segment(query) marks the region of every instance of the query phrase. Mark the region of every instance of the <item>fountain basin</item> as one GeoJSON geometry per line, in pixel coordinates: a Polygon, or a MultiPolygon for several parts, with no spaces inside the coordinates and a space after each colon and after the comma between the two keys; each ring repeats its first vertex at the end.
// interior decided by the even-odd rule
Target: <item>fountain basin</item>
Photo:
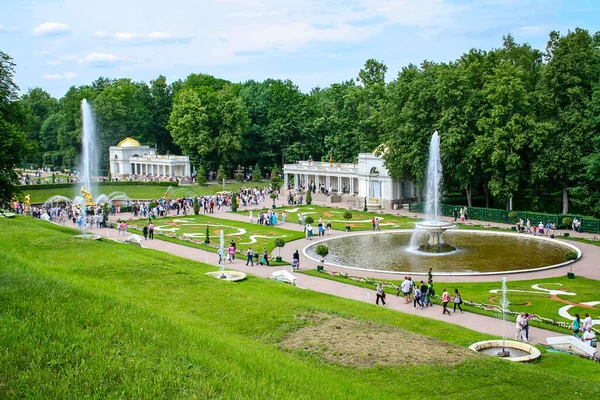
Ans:
{"type": "Polygon", "coordinates": [[[401,274],[426,275],[430,267],[436,275],[469,275],[519,273],[526,271],[536,271],[564,266],[570,263],[564,260],[565,251],[574,250],[581,258],[581,251],[574,245],[551,238],[496,231],[466,230],[448,230],[444,235],[445,241],[457,248],[455,252],[440,254],[421,253],[410,248],[412,230],[390,230],[382,232],[362,232],[321,240],[307,246],[302,250],[305,256],[317,262],[321,258],[315,253],[316,245],[325,244],[329,249],[327,264],[331,266],[365,271],[401,274]]]}
{"type": "MultiPolygon", "coordinates": [[[[541,352],[536,347],[524,342],[506,340],[504,343],[504,348],[511,353],[508,357],[498,357],[500,358],[515,362],[529,362],[541,357],[541,352]]],[[[468,347],[470,349],[481,354],[495,355],[503,350],[503,340],[487,340],[475,343],[468,347]]]]}
{"type": "Polygon", "coordinates": [[[234,282],[240,281],[246,278],[246,274],[242,272],[236,271],[215,271],[211,272],[208,272],[205,274],[211,276],[220,280],[234,282]]]}

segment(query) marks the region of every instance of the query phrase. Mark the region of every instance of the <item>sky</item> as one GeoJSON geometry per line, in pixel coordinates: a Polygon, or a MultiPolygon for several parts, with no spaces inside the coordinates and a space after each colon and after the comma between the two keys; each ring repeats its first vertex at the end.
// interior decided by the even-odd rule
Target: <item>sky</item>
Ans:
{"type": "Polygon", "coordinates": [[[304,91],[355,78],[367,59],[375,58],[388,66],[387,81],[393,80],[405,65],[421,63],[425,59],[438,62],[453,61],[472,48],[490,49],[501,47],[503,34],[511,33],[517,41],[544,50],[550,31],[555,30],[565,33],[578,27],[594,32],[600,31],[600,0],[280,0],[90,0],[0,0],[0,50],[10,55],[16,64],[15,80],[22,92],[34,87],[42,87],[56,97],[62,96],[70,86],[88,84],[100,77],[124,78],[148,82],[162,74],[171,82],[193,73],[206,73],[235,82],[273,78],[292,80],[304,91]]]}

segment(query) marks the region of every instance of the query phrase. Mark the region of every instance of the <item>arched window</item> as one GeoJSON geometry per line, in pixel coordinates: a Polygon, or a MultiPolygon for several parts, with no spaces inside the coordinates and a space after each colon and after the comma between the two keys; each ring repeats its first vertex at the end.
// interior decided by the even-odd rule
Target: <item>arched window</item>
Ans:
{"type": "Polygon", "coordinates": [[[118,155],[115,154],[114,159],[117,160],[118,160],[118,155]]]}
{"type": "Polygon", "coordinates": [[[372,167],[370,170],[369,175],[374,176],[378,176],[379,174],[379,172],[376,167],[372,167]]]}

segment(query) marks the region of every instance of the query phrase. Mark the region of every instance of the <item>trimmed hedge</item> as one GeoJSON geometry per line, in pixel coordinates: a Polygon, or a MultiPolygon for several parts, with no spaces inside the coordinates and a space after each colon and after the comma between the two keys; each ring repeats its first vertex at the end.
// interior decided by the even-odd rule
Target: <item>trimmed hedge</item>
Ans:
{"type": "MultiPolygon", "coordinates": [[[[130,182],[120,181],[118,182],[94,182],[95,185],[100,186],[145,186],[143,185],[152,186],[162,186],[166,187],[173,186],[179,186],[178,182],[140,182],[136,181],[130,182]]],[[[81,186],[83,182],[78,182],[76,183],[68,183],[50,184],[28,185],[19,185],[20,188],[27,188],[27,190],[57,189],[62,188],[69,188],[81,186]]]]}
{"type": "MultiPolygon", "coordinates": [[[[600,220],[592,217],[573,214],[563,215],[565,214],[553,214],[524,211],[510,211],[499,209],[471,207],[467,207],[468,219],[506,223],[511,224],[516,222],[508,216],[513,212],[517,212],[517,219],[522,218],[523,220],[530,219],[532,224],[538,224],[541,220],[544,224],[547,222],[551,222],[555,224],[557,229],[564,228],[570,229],[570,225],[566,225],[563,220],[568,217],[572,220],[575,216],[581,223],[579,232],[600,233],[600,220]]],[[[466,206],[457,206],[446,204],[441,204],[440,209],[443,216],[453,217],[453,212],[455,207],[459,209],[466,206]]],[[[409,212],[424,213],[425,203],[409,203],[409,212]]]]}

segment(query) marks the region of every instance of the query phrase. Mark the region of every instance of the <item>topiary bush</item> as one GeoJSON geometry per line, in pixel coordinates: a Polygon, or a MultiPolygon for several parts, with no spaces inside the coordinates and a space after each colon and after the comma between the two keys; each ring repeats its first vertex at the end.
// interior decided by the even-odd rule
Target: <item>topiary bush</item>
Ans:
{"type": "Polygon", "coordinates": [[[325,245],[317,245],[316,249],[315,250],[316,254],[320,256],[321,260],[321,262],[324,262],[325,257],[329,254],[329,250],[327,246],[325,245]]]}
{"type": "Polygon", "coordinates": [[[306,197],[306,205],[311,205],[312,203],[312,194],[310,188],[307,192],[306,197]]]}
{"type": "Polygon", "coordinates": [[[566,230],[567,229],[572,225],[573,221],[574,220],[570,217],[564,217],[562,220],[562,224],[566,226],[566,230]]]}
{"type": "Polygon", "coordinates": [[[314,218],[310,216],[307,216],[305,219],[305,223],[308,224],[313,224],[314,222],[314,218]]]}
{"type": "Polygon", "coordinates": [[[275,248],[278,248],[279,260],[276,261],[281,261],[280,258],[281,258],[280,255],[281,248],[285,246],[285,241],[284,239],[279,237],[274,240],[274,244],[275,248]]]}
{"type": "Polygon", "coordinates": [[[566,261],[572,261],[576,260],[578,256],[577,252],[573,250],[568,250],[564,255],[565,262],[566,261]]]}

